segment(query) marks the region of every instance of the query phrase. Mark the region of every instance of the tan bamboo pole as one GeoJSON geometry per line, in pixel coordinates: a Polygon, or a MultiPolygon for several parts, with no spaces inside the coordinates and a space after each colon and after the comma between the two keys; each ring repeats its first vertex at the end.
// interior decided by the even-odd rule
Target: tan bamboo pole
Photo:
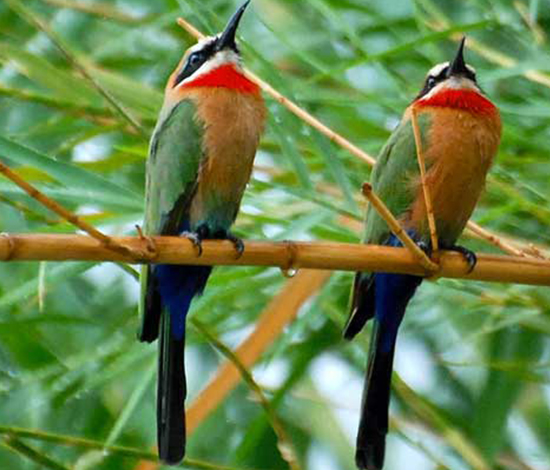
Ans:
{"type": "MultiPolygon", "coordinates": [[[[233,243],[226,241],[203,241],[203,253],[199,258],[190,240],[178,237],[151,237],[158,251],[154,262],[173,264],[277,266],[283,270],[296,269],[308,269],[392,272],[425,276],[425,270],[407,249],[382,246],[328,242],[272,242],[246,241],[244,254],[236,260],[233,243]]],[[[144,262],[108,249],[96,240],[84,235],[26,234],[4,234],[0,238],[0,261],[67,261],[71,260],[94,261],[121,261],[131,263],[144,262]]],[[[442,251],[439,276],[473,280],[550,286],[550,261],[532,258],[480,254],[475,269],[468,274],[469,267],[463,256],[457,253],[442,251]]],[[[136,250],[142,248],[144,241],[138,237],[112,237],[114,242],[136,250]]]]}
{"type": "Polygon", "coordinates": [[[0,173],[4,175],[41,204],[67,221],[76,227],[87,233],[93,238],[97,240],[109,249],[120,253],[124,255],[129,255],[139,259],[144,258],[150,258],[154,256],[151,250],[144,250],[140,248],[136,251],[115,242],[112,237],[106,235],[58,203],[41,192],[17,174],[6,165],[0,162],[0,173]]]}

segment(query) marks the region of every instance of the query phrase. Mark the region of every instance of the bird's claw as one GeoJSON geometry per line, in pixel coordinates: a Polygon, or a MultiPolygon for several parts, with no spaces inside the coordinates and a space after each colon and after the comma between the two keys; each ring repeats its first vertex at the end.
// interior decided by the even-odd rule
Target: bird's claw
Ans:
{"type": "Polygon", "coordinates": [[[202,239],[198,234],[194,232],[185,231],[181,233],[181,236],[187,239],[192,242],[193,246],[197,252],[197,256],[200,257],[201,256],[203,252],[202,243],[202,239]]]}
{"type": "Polygon", "coordinates": [[[230,233],[227,233],[225,238],[233,244],[237,254],[237,258],[235,259],[239,259],[243,254],[245,249],[244,243],[241,239],[230,233]]]}
{"type": "Polygon", "coordinates": [[[448,248],[450,251],[454,251],[462,254],[466,261],[469,267],[467,274],[471,273],[475,267],[477,263],[477,255],[472,251],[462,246],[454,245],[448,248]]]}
{"type": "Polygon", "coordinates": [[[432,248],[431,244],[421,240],[422,241],[417,241],[416,244],[428,257],[431,257],[432,252],[432,248]]]}

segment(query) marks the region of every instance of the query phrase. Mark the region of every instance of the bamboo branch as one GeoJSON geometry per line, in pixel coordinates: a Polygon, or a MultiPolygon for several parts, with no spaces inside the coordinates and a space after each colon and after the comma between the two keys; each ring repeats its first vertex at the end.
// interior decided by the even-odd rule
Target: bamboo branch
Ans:
{"type": "MultiPolygon", "coordinates": [[[[275,266],[283,270],[294,269],[311,269],[402,273],[423,276],[427,273],[407,249],[383,246],[326,242],[271,242],[247,241],[243,255],[236,260],[233,243],[226,241],[203,241],[203,254],[198,258],[195,248],[189,240],[179,237],[151,237],[157,249],[157,256],[153,262],[166,264],[275,266]]],[[[0,261],[18,260],[23,261],[66,261],[70,260],[95,261],[112,261],[134,263],[147,263],[144,259],[140,260],[109,249],[93,238],[82,235],[26,234],[4,234],[0,238],[0,261]]],[[[478,263],[472,272],[468,273],[469,267],[463,256],[455,252],[442,251],[439,276],[449,278],[550,286],[550,261],[537,259],[483,254],[478,255],[478,263]]],[[[112,237],[113,242],[138,251],[144,242],[138,237],[112,237]]]]}
{"type": "Polygon", "coordinates": [[[497,236],[475,223],[471,222],[468,227],[471,232],[483,239],[488,241],[496,246],[500,248],[504,251],[512,254],[516,256],[526,256],[524,250],[517,248],[509,243],[505,242],[502,238],[497,236]]]}
{"type": "Polygon", "coordinates": [[[432,245],[432,255],[435,260],[437,260],[439,256],[439,245],[431,196],[426,179],[426,171],[425,162],[422,144],[422,139],[417,120],[417,112],[414,106],[411,109],[411,121],[415,142],[417,158],[420,171],[421,181],[423,192],[427,218],[430,232],[430,237],[432,245]]]}
{"type": "MultiPolygon", "coordinates": [[[[247,76],[256,83],[268,94],[284,106],[291,112],[324,135],[336,144],[345,149],[355,156],[372,166],[376,163],[375,159],[348,140],[325,125],[309,113],[276,90],[268,83],[256,75],[245,69],[247,76]]],[[[486,229],[483,229],[486,235],[480,235],[481,237],[508,253],[517,256],[519,252],[527,256],[529,253],[517,249],[508,243],[502,242],[498,236],[486,229]]],[[[206,36],[186,20],[182,18],[178,18],[177,22],[179,26],[186,30],[192,36],[199,40],[206,36]]],[[[550,81],[546,75],[541,78],[542,73],[534,71],[525,72],[526,77],[535,81],[550,86],[550,81]]],[[[468,227],[474,230],[480,226],[469,220],[468,227]]],[[[474,50],[476,43],[470,40],[469,44],[474,50]]],[[[481,50],[477,51],[483,55],[481,50]]],[[[501,62],[501,66],[506,64],[501,62]]]]}
{"type": "Polygon", "coordinates": [[[0,162],[0,172],[41,204],[73,225],[87,233],[93,238],[97,240],[107,248],[123,255],[135,258],[150,258],[154,256],[151,250],[145,250],[138,248],[137,250],[131,249],[116,242],[110,237],[104,234],[82,219],[41,192],[14,172],[6,165],[0,162]]]}
{"type": "Polygon", "coordinates": [[[426,270],[434,274],[438,269],[438,265],[433,262],[418,246],[410,237],[391,213],[380,198],[372,191],[372,186],[368,183],[364,183],[362,189],[363,194],[367,197],[371,204],[390,227],[391,231],[396,235],[403,244],[415,257],[426,270]]]}

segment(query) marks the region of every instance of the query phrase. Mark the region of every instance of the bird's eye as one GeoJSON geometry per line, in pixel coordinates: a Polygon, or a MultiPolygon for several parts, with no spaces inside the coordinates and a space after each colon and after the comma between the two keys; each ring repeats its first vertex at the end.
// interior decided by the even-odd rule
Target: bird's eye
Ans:
{"type": "Polygon", "coordinates": [[[427,80],[427,87],[431,89],[432,88],[436,85],[436,80],[433,76],[429,76],[427,80]]]}
{"type": "Polygon", "coordinates": [[[199,53],[193,53],[189,58],[188,62],[190,66],[196,66],[200,63],[201,59],[201,54],[199,53]]]}

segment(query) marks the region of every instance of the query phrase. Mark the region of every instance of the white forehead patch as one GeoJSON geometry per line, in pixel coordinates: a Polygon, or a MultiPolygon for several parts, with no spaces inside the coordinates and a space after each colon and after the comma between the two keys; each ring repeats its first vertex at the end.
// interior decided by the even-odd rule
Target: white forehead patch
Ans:
{"type": "Polygon", "coordinates": [[[188,55],[194,52],[196,52],[203,49],[206,45],[213,41],[216,38],[213,36],[205,36],[205,37],[201,39],[194,45],[188,49],[187,53],[188,55]]]}
{"type": "Polygon", "coordinates": [[[436,65],[430,69],[427,75],[430,76],[437,77],[449,64],[449,62],[445,62],[436,65]]]}
{"type": "MultiPolygon", "coordinates": [[[[450,65],[450,62],[447,61],[436,65],[428,72],[427,76],[437,77],[444,69],[450,65]]],[[[466,64],[466,66],[471,73],[475,74],[476,72],[475,68],[467,64],[466,64]]]]}

